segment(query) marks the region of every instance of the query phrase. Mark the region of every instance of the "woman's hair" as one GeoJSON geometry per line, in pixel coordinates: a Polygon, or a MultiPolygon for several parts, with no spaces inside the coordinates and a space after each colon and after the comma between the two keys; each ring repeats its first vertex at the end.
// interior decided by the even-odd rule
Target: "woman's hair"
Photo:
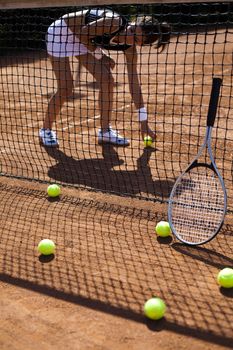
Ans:
{"type": "Polygon", "coordinates": [[[143,33],[145,37],[143,41],[143,45],[150,45],[156,42],[156,48],[162,48],[162,52],[164,48],[169,42],[170,40],[171,31],[171,27],[165,22],[160,23],[159,21],[151,16],[147,16],[143,15],[142,16],[138,16],[136,20],[136,25],[141,27],[143,33]]]}

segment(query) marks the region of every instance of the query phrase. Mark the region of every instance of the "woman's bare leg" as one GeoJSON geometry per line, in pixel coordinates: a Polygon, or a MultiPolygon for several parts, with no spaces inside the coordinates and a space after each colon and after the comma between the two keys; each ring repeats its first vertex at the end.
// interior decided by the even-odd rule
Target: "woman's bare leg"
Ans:
{"type": "Polygon", "coordinates": [[[93,55],[88,53],[89,54],[83,55],[78,57],[81,65],[82,65],[91,73],[98,83],[99,87],[99,106],[101,119],[100,117],[100,124],[102,131],[108,130],[111,119],[113,102],[113,98],[114,82],[112,74],[109,66],[105,64],[99,59],[95,58],[93,55]]]}
{"type": "Polygon", "coordinates": [[[71,94],[73,90],[73,80],[68,57],[62,58],[50,57],[53,70],[56,78],[57,84],[57,90],[51,98],[49,102],[47,112],[43,124],[43,128],[48,129],[52,129],[53,123],[55,122],[58,115],[63,105],[71,94]]]}

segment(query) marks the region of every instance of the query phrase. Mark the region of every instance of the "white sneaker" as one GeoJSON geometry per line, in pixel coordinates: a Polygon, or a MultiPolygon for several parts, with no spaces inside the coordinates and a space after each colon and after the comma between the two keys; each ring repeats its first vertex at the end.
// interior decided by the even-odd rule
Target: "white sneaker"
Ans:
{"type": "Polygon", "coordinates": [[[56,132],[50,129],[41,128],[39,132],[39,134],[40,140],[43,145],[43,146],[50,147],[56,147],[60,144],[59,143],[57,139],[56,132]]]}
{"type": "Polygon", "coordinates": [[[129,145],[129,141],[125,138],[120,135],[116,130],[113,130],[110,126],[107,131],[102,132],[101,128],[98,132],[98,142],[99,144],[108,143],[119,146],[127,146],[129,145]]]}

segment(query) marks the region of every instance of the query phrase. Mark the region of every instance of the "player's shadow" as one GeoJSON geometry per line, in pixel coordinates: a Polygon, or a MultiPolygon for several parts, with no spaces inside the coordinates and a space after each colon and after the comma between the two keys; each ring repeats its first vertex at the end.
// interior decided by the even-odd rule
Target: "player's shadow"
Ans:
{"type": "Polygon", "coordinates": [[[124,163],[123,159],[120,159],[118,154],[112,145],[107,144],[102,147],[102,157],[98,158],[82,159],[76,159],[71,156],[67,156],[64,152],[57,148],[45,148],[50,157],[56,160],[57,164],[50,167],[48,171],[49,177],[60,182],[75,185],[79,185],[109,192],[116,192],[129,195],[146,194],[151,194],[153,199],[156,196],[162,197],[163,199],[168,197],[173,184],[171,181],[158,179],[157,181],[153,179],[149,162],[152,155],[156,150],[152,148],[145,148],[141,156],[137,159],[135,169],[131,170],[127,169],[127,165],[124,169],[115,169],[113,168],[119,166],[124,163]]]}

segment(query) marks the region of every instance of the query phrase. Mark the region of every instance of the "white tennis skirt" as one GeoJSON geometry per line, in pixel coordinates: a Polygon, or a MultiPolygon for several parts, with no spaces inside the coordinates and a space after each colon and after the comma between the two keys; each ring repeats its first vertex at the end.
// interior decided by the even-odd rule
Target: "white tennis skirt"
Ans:
{"type": "Polygon", "coordinates": [[[80,56],[88,53],[89,51],[85,45],[81,43],[78,38],[74,34],[68,27],[64,19],[60,18],[51,24],[47,32],[46,39],[47,47],[47,51],[51,56],[58,57],[80,56]]]}

